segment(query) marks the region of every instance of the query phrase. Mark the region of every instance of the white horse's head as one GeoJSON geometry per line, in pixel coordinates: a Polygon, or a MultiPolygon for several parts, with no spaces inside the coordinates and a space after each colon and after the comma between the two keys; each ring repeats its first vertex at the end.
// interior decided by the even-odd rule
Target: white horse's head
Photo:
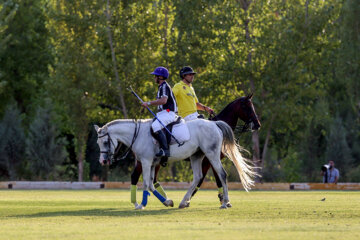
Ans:
{"type": "Polygon", "coordinates": [[[94,125],[94,127],[98,135],[98,138],[97,143],[100,149],[100,156],[99,160],[100,164],[104,165],[105,164],[109,164],[111,160],[111,156],[112,157],[115,150],[115,146],[113,141],[108,131],[107,125],[102,128],[96,125],[94,125]]]}

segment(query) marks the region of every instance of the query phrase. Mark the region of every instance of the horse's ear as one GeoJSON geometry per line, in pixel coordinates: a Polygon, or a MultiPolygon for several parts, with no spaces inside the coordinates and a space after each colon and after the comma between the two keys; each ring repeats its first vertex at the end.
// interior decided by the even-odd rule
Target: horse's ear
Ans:
{"type": "Polygon", "coordinates": [[[252,99],[253,95],[253,93],[249,94],[247,97],[250,101],[252,99]]]}
{"type": "Polygon", "coordinates": [[[95,124],[94,127],[96,131],[97,133],[100,128],[100,127],[95,124]]]}

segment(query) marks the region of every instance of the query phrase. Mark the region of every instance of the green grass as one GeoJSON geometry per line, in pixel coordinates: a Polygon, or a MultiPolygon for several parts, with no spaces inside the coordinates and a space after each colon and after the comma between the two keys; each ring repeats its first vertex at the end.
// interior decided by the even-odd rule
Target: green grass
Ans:
{"type": "MultiPolygon", "coordinates": [[[[225,210],[220,210],[216,191],[199,191],[192,201],[189,209],[176,208],[186,191],[168,191],[168,196],[173,199],[176,206],[172,208],[165,208],[152,194],[146,209],[141,211],[135,211],[130,203],[130,192],[125,190],[84,190],[80,191],[10,190],[0,190],[0,239],[84,239],[88,240],[95,239],[154,239],[158,240],[171,239],[297,239],[305,240],[310,239],[360,239],[360,192],[332,192],[328,191],[290,192],[271,192],[255,191],[248,193],[241,191],[230,191],[230,197],[233,207],[225,210]],[[319,201],[325,197],[326,201],[319,201]]],[[[141,192],[138,190],[138,201],[141,201],[141,192]]]]}

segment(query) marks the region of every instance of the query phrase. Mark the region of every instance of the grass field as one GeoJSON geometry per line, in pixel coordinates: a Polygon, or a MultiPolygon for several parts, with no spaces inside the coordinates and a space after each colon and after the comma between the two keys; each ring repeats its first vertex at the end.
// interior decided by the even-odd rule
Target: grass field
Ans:
{"type": "MultiPolygon", "coordinates": [[[[135,211],[130,203],[130,195],[128,190],[71,190],[65,191],[55,190],[51,191],[41,190],[0,190],[0,239],[104,239],[108,240],[115,239],[220,239],[343,239],[360,239],[360,192],[333,192],[327,191],[297,192],[271,192],[255,191],[248,193],[241,191],[230,191],[230,197],[233,207],[225,210],[220,210],[216,191],[199,191],[192,201],[190,208],[184,209],[176,208],[186,191],[168,191],[168,196],[173,199],[175,204],[175,208],[165,208],[152,194],[146,209],[141,211],[135,211]]],[[[141,192],[138,191],[138,201],[141,201],[141,192]]]]}

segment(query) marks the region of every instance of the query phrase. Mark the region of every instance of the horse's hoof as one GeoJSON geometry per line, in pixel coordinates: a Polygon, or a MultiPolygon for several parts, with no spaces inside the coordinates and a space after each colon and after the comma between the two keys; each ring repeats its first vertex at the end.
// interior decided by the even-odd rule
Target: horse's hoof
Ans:
{"type": "Polygon", "coordinates": [[[138,204],[135,208],[135,210],[143,210],[145,208],[141,203],[139,206],[138,204]]]}
{"type": "Polygon", "coordinates": [[[186,207],[185,204],[180,204],[179,207],[179,209],[182,209],[186,207]]]}
{"type": "Polygon", "coordinates": [[[182,209],[190,206],[190,202],[185,202],[187,203],[181,203],[179,206],[180,209],[182,209]]]}
{"type": "Polygon", "coordinates": [[[173,207],[174,205],[173,201],[170,199],[169,199],[165,201],[164,202],[163,204],[167,207],[173,207]]]}
{"type": "Polygon", "coordinates": [[[226,205],[225,203],[221,205],[220,208],[221,209],[227,209],[227,203],[226,205]]]}

